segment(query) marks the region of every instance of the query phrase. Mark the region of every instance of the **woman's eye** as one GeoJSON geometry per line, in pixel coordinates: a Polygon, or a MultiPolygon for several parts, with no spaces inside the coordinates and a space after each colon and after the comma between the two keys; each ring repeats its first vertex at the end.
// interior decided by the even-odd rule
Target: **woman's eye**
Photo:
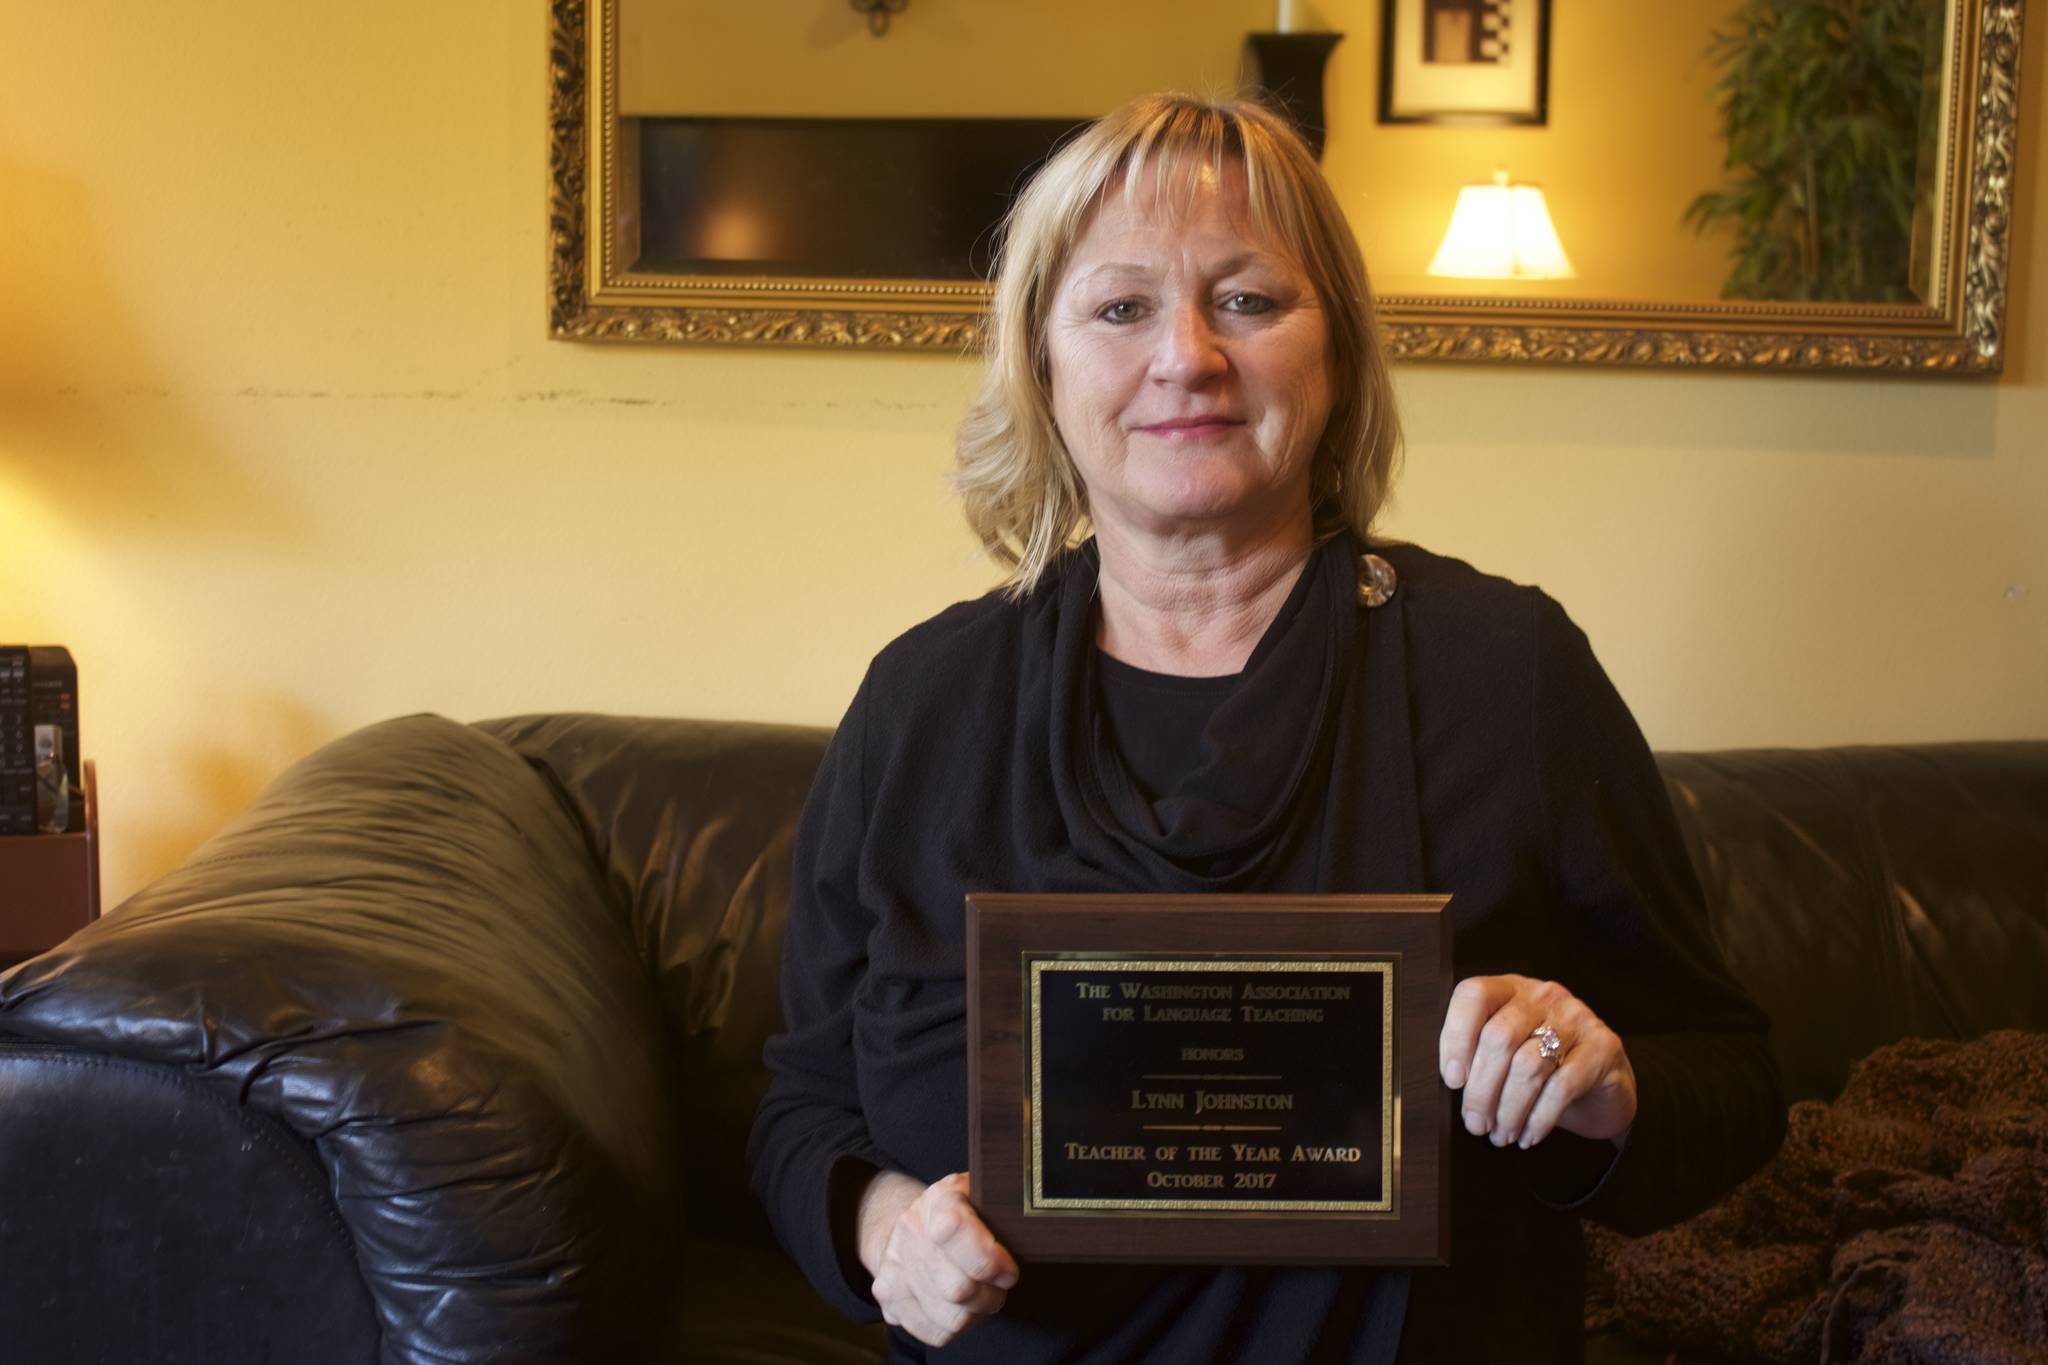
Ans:
{"type": "Polygon", "coordinates": [[[1117,300],[1103,307],[1098,313],[1098,317],[1109,322],[1122,324],[1136,321],[1142,312],[1140,306],[1135,300],[1117,300]]]}
{"type": "Polygon", "coordinates": [[[1253,291],[1237,291],[1226,297],[1222,306],[1227,310],[1243,314],[1257,314],[1269,311],[1276,306],[1274,300],[1267,296],[1253,291]]]}

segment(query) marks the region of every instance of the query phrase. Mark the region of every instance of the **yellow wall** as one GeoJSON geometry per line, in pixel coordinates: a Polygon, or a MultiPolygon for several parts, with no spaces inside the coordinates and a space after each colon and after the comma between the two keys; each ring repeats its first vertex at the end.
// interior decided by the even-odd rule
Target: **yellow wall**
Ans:
{"type": "MultiPolygon", "coordinates": [[[[872,651],[903,626],[989,582],[941,486],[952,426],[975,376],[954,358],[566,346],[543,339],[545,12],[540,0],[312,5],[0,1],[0,640],[66,641],[81,658],[86,750],[101,764],[109,903],[181,858],[295,756],[361,723],[421,708],[465,718],[563,708],[829,722],[872,651]]],[[[2040,193],[2043,29],[2038,13],[2029,42],[2010,371],[2002,383],[1414,367],[1399,372],[1412,449],[1392,530],[1552,589],[1585,625],[1655,744],[1671,748],[2048,734],[2048,342],[2028,330],[2048,309],[2040,193]]]]}

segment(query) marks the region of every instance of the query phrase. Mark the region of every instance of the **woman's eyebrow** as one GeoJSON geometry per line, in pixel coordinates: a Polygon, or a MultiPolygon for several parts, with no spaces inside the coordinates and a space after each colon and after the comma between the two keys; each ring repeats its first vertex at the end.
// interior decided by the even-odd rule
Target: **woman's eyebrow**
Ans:
{"type": "MultiPolygon", "coordinates": [[[[1101,281],[1127,279],[1150,279],[1157,273],[1155,268],[1132,262],[1107,262],[1082,269],[1071,278],[1075,286],[1091,285],[1101,281]]],[[[1228,276],[1256,264],[1284,264],[1284,258],[1267,251],[1249,250],[1231,256],[1213,266],[1210,272],[1217,276],[1228,276]]]]}
{"type": "Polygon", "coordinates": [[[1098,282],[1131,278],[1140,279],[1149,278],[1153,272],[1148,268],[1137,263],[1121,262],[1108,262],[1084,268],[1072,277],[1071,283],[1076,286],[1092,285],[1098,282]]]}

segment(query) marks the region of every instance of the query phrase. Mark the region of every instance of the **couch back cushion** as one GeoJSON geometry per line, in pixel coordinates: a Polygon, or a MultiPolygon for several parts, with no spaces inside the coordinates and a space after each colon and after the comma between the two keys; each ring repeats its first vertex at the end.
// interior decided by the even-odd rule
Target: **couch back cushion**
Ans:
{"type": "Polygon", "coordinates": [[[1839,1093],[1851,1062],[1883,1044],[1907,1037],[1970,1038],[2003,1027],[2048,1028],[2048,760],[2048,741],[1663,754],[1659,760],[1704,890],[1715,937],[1733,972],[1769,1013],[1789,1099],[1826,1098],[1839,1093]]]}
{"type": "MultiPolygon", "coordinates": [[[[1669,754],[1658,757],[1705,893],[1714,934],[1733,971],[1774,1019],[1774,1042],[1791,1099],[1838,1093],[1851,1062],[1881,1044],[1908,1036],[1969,1038],[1999,1027],[2048,1027],[2048,742],[2013,743],[1669,754]]],[[[573,811],[657,981],[680,1060],[692,1201],[726,1228],[767,1235],[742,1180],[744,1144],[764,1081],[760,1046],[779,1027],[778,980],[794,827],[829,734],[820,728],[552,714],[482,724],[552,778],[573,811]]]]}
{"type": "Polygon", "coordinates": [[[744,1180],[746,1139],[765,1082],[761,1046],[781,1025],[778,985],[795,826],[831,732],[818,728],[558,713],[485,722],[477,727],[503,740],[550,778],[585,830],[586,841],[656,981],[677,1063],[676,1085],[691,1227],[773,1244],[766,1223],[744,1180]]]}

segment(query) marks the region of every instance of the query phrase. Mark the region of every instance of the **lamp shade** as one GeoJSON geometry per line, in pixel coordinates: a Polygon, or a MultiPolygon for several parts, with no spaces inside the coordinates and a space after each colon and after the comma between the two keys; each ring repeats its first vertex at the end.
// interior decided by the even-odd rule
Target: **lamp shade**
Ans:
{"type": "Polygon", "coordinates": [[[1511,184],[1503,171],[1490,183],[1462,187],[1448,229],[1426,272],[1431,276],[1485,279],[1566,279],[1576,275],[1555,231],[1542,190],[1533,184],[1511,184]]]}

